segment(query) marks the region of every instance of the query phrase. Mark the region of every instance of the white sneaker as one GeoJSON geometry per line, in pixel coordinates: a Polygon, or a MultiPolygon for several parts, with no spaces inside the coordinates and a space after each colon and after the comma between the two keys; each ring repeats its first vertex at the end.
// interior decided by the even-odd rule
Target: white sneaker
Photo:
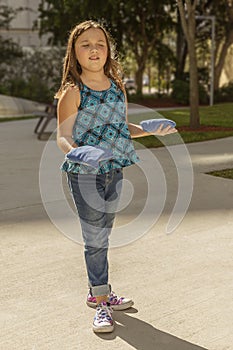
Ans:
{"type": "MultiPolygon", "coordinates": [[[[134,302],[130,299],[122,297],[118,297],[114,292],[111,292],[109,296],[109,301],[111,308],[115,311],[125,310],[133,306],[134,304],[134,302]]],[[[87,305],[94,308],[97,304],[96,303],[96,298],[94,297],[89,293],[87,297],[87,302],[86,300],[87,305]]]]}
{"type": "Polygon", "coordinates": [[[110,303],[102,302],[96,306],[96,314],[94,318],[93,325],[93,331],[96,333],[104,333],[113,332],[114,328],[114,324],[112,316],[112,310],[109,304],[110,303]]]}

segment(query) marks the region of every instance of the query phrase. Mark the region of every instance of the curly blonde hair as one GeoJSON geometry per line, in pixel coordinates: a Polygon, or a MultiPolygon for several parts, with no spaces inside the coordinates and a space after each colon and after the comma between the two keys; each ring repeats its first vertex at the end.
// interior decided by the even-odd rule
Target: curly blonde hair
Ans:
{"type": "Polygon", "coordinates": [[[122,68],[120,64],[117,59],[115,47],[113,39],[104,27],[104,26],[97,22],[92,20],[88,20],[77,25],[71,30],[67,44],[66,53],[64,58],[62,79],[60,87],[55,97],[58,98],[65,89],[69,86],[74,86],[78,85],[81,90],[82,86],[82,82],[80,77],[82,70],[80,65],[76,58],[75,51],[75,43],[77,39],[82,33],[91,28],[101,29],[104,34],[106,39],[108,52],[106,62],[104,66],[104,71],[105,75],[113,80],[121,90],[125,91],[124,86],[122,80],[122,68]]]}

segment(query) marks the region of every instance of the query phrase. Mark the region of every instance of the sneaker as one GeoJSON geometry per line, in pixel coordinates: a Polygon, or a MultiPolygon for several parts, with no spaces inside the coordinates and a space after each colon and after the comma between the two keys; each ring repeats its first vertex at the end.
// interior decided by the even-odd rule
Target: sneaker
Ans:
{"type": "MultiPolygon", "coordinates": [[[[134,302],[130,299],[122,297],[118,297],[114,292],[111,292],[109,296],[109,301],[111,308],[115,311],[125,310],[133,306],[134,304],[134,302]]],[[[87,297],[87,301],[86,302],[89,307],[96,307],[96,298],[92,296],[91,297],[90,291],[87,297]]]]}
{"type": "Polygon", "coordinates": [[[114,329],[114,324],[112,316],[112,310],[109,303],[103,302],[96,306],[96,314],[94,318],[93,325],[93,331],[96,333],[103,333],[112,332],[114,329]]]}

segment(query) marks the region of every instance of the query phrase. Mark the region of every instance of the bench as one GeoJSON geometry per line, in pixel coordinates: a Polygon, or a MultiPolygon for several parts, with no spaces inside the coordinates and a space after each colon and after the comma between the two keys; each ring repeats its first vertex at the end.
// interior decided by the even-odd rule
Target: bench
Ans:
{"type": "Polygon", "coordinates": [[[42,136],[46,129],[46,128],[51,120],[55,118],[56,120],[57,116],[57,104],[58,100],[56,99],[54,99],[53,103],[45,106],[45,111],[43,111],[33,112],[34,116],[39,117],[39,119],[34,130],[34,133],[37,134],[37,137],[40,141],[42,138],[42,136]]]}

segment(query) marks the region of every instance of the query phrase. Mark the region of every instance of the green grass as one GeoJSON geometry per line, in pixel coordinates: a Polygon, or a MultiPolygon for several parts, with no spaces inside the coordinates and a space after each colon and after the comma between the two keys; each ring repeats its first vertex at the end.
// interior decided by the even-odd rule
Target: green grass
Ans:
{"type": "MultiPolygon", "coordinates": [[[[177,134],[169,135],[165,137],[156,137],[152,136],[136,139],[135,145],[136,149],[141,147],[136,142],[142,143],[145,147],[159,147],[164,145],[169,145],[178,144],[184,142],[186,143],[203,141],[221,138],[231,136],[233,136],[233,129],[228,131],[182,131],[177,134]]],[[[233,103],[228,103],[226,104],[222,104],[205,107],[200,107],[199,111],[200,113],[200,119],[201,125],[208,126],[233,127],[233,103]]],[[[176,120],[178,131],[180,126],[189,126],[189,109],[176,109],[174,110],[164,111],[158,112],[168,119],[176,120]]],[[[157,118],[156,113],[155,113],[148,109],[148,113],[141,114],[130,116],[130,121],[137,123],[144,119],[157,118]]],[[[215,176],[231,179],[233,179],[233,169],[225,169],[223,170],[210,172],[209,174],[215,176]]]]}
{"type": "Polygon", "coordinates": [[[18,117],[4,117],[0,118],[0,124],[1,122],[16,121],[20,120],[33,119],[38,119],[38,117],[36,116],[20,116],[18,117]]]}
{"type": "MultiPolygon", "coordinates": [[[[224,104],[220,104],[212,106],[205,106],[199,108],[200,117],[200,121],[201,125],[210,125],[228,127],[233,127],[233,103],[226,103],[224,104]]],[[[173,119],[176,121],[178,126],[185,125],[189,125],[189,110],[181,110],[163,111],[161,112],[165,117],[173,119]]]]}
{"type": "MultiPolygon", "coordinates": [[[[180,131],[179,134],[181,136],[173,135],[169,135],[165,137],[161,138],[151,136],[138,139],[136,141],[141,143],[147,147],[158,147],[163,145],[160,140],[170,145],[180,143],[182,142],[181,137],[185,143],[204,141],[226,137],[233,136],[233,130],[221,131],[180,131]]],[[[199,108],[200,116],[200,122],[202,126],[215,126],[233,128],[233,103],[226,103],[224,104],[219,104],[212,106],[203,106],[199,108]]],[[[177,125],[177,129],[182,126],[189,126],[189,109],[173,109],[175,110],[160,111],[158,110],[159,113],[166,118],[176,121],[177,125]]],[[[129,121],[135,123],[139,123],[141,120],[146,119],[154,118],[158,117],[157,113],[148,108],[148,112],[133,115],[129,115],[129,121]]]]}
{"type": "Polygon", "coordinates": [[[220,177],[231,179],[233,180],[233,169],[222,169],[224,170],[214,171],[207,173],[207,174],[215,176],[220,177]]]}

